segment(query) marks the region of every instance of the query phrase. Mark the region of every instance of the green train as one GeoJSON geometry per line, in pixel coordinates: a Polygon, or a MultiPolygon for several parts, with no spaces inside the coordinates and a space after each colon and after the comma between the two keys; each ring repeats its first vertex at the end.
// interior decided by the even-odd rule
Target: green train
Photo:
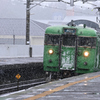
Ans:
{"type": "Polygon", "coordinates": [[[43,63],[44,71],[46,72],[46,76],[50,79],[56,77],[66,77],[70,76],[74,74],[80,74],[89,73],[100,70],[100,33],[98,32],[94,29],[87,27],[85,26],[87,25],[79,26],[70,26],[65,25],[61,26],[51,26],[46,29],[45,33],[44,48],[44,52],[43,63]]]}

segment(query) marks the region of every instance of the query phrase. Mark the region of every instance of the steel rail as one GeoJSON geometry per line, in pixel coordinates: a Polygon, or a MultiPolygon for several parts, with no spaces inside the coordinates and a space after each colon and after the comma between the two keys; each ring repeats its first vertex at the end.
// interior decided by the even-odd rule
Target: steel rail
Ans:
{"type": "Polygon", "coordinates": [[[46,83],[45,78],[41,78],[32,80],[23,81],[19,82],[19,86],[16,85],[18,85],[17,82],[8,84],[0,85],[0,95],[3,94],[11,92],[18,91],[23,89],[27,89],[27,88],[41,84],[46,83]]]}

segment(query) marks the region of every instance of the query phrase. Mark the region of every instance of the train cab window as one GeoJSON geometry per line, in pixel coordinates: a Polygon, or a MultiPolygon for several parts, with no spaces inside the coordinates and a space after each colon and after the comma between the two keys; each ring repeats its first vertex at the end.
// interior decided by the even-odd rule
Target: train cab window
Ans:
{"type": "Polygon", "coordinates": [[[75,46],[75,36],[73,35],[63,35],[63,45],[66,46],[75,46]]]}
{"type": "Polygon", "coordinates": [[[96,46],[96,38],[92,37],[79,37],[78,45],[81,46],[92,46],[90,47],[96,46]]]}
{"type": "Polygon", "coordinates": [[[53,35],[47,34],[45,36],[45,44],[47,45],[51,45],[49,44],[54,45],[58,45],[59,43],[59,37],[61,36],[57,35],[53,35]]]}

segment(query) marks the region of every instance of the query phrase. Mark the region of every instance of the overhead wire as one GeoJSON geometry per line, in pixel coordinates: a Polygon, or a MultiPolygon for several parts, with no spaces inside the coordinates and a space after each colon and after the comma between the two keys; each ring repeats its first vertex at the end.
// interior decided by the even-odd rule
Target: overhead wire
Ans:
{"type": "Polygon", "coordinates": [[[40,4],[45,1],[47,0],[43,0],[41,1],[40,2],[36,4],[31,7],[30,7],[29,11],[30,10],[36,6],[40,4]]]}
{"type": "MultiPolygon", "coordinates": [[[[38,4],[40,5],[39,6],[50,8],[55,9],[68,11],[72,11],[71,10],[59,8],[57,7],[53,7],[45,5],[38,4]]],[[[83,14],[94,15],[94,14],[85,13],[77,11],[76,12],[75,10],[71,12],[79,13],[83,14]]]]}
{"type": "MultiPolygon", "coordinates": [[[[71,10],[59,8],[57,7],[53,7],[45,5],[45,6],[40,3],[42,3],[46,1],[47,0],[42,0],[42,1],[36,4],[31,7],[30,7],[29,11],[30,10],[34,7],[38,5],[39,6],[50,8],[55,9],[62,10],[69,11],[71,10]]],[[[91,15],[93,15],[95,14],[85,13],[77,11],[74,10],[73,12],[78,13],[91,15]]],[[[92,8],[81,6],[78,5],[78,7],[85,8],[93,10],[92,8]]],[[[63,3],[69,4],[71,3],[61,0],[63,3]]],[[[76,2],[76,1],[75,0],[75,2],[76,2]]]]}
{"type": "MultiPolygon", "coordinates": [[[[36,6],[46,1],[47,0],[43,0],[41,1],[30,8],[31,9],[36,6]]],[[[92,8],[81,6],[78,5],[78,7],[90,9],[94,10],[92,8]]],[[[67,4],[69,4],[71,3],[61,0],[60,1],[67,4]]],[[[89,3],[90,4],[96,6],[95,4],[89,3]]],[[[78,2],[76,1],[78,0],[74,1],[74,2],[78,2]]]]}
{"type": "MultiPolygon", "coordinates": [[[[87,7],[86,7],[78,5],[78,7],[90,9],[91,9],[93,8],[87,7]]],[[[71,3],[61,0],[63,3],[69,4],[71,3]]],[[[93,5],[97,6],[94,4],[93,4],[93,5]]],[[[76,0],[75,2],[77,2],[76,0]]]]}
{"type": "MultiPolygon", "coordinates": [[[[38,3],[34,5],[29,9],[31,9],[36,6],[41,4],[42,3],[46,1],[47,0],[43,0],[38,3]]],[[[78,5],[78,7],[90,9],[92,9],[92,8],[81,6],[78,5]]],[[[67,4],[69,4],[71,3],[61,0],[60,1],[67,4]]],[[[78,2],[76,1],[75,1],[73,2],[78,2]]],[[[93,3],[93,5],[94,5],[94,4],[93,3]]],[[[96,5],[95,4],[95,6],[96,6],[96,5]]]]}

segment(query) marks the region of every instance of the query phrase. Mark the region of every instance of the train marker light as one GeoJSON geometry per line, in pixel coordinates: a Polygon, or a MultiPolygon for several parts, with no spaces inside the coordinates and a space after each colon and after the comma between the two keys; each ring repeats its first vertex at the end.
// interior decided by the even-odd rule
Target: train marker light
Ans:
{"type": "Polygon", "coordinates": [[[89,56],[89,52],[87,51],[85,51],[84,54],[85,57],[88,57],[89,56]]]}
{"type": "Polygon", "coordinates": [[[53,50],[51,49],[47,52],[49,52],[49,54],[53,54],[53,50]]]}
{"type": "Polygon", "coordinates": [[[49,63],[52,63],[52,60],[50,58],[49,63]]]}
{"type": "Polygon", "coordinates": [[[87,65],[87,62],[84,62],[84,65],[87,65]]]}

